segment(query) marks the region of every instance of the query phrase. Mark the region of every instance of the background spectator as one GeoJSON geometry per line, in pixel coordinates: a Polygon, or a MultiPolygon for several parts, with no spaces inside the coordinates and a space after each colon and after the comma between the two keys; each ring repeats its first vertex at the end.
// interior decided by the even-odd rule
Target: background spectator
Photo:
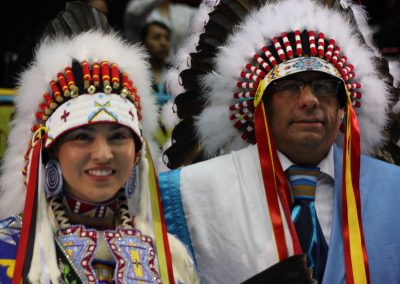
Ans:
{"type": "MultiPolygon", "coordinates": [[[[185,38],[190,21],[195,9],[196,0],[185,1],[185,0],[176,1],[166,0],[130,0],[126,6],[125,15],[125,26],[124,26],[126,37],[131,41],[136,42],[140,40],[140,33],[146,24],[153,21],[163,22],[172,32],[171,43],[172,47],[170,55],[171,56],[175,53],[180,43],[185,38]]],[[[196,1],[200,4],[200,0],[196,1]]]]}
{"type": "MultiPolygon", "coordinates": [[[[169,141],[171,136],[172,130],[177,122],[177,117],[172,110],[172,106],[173,96],[166,91],[165,82],[165,77],[169,65],[167,62],[167,58],[170,51],[171,43],[171,31],[164,23],[153,21],[145,25],[141,33],[141,40],[149,52],[151,69],[153,73],[153,93],[156,98],[159,112],[159,126],[154,134],[156,140],[160,148],[163,149],[169,141]]],[[[165,165],[160,161],[160,168],[165,165]]]]}

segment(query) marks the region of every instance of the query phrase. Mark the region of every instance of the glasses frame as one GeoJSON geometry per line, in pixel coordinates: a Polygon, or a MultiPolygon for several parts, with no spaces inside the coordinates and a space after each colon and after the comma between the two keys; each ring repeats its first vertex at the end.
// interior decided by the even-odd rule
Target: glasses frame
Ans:
{"type": "Polygon", "coordinates": [[[281,97],[282,96],[295,99],[299,97],[303,93],[306,86],[309,85],[311,88],[312,92],[316,97],[321,98],[334,97],[338,95],[340,89],[343,84],[342,80],[331,78],[325,78],[323,79],[318,79],[310,81],[303,80],[297,79],[284,79],[275,81],[270,84],[271,88],[270,90],[271,94],[279,93],[281,97]],[[322,94],[317,92],[319,91],[315,91],[316,84],[322,81],[328,81],[335,82],[336,84],[336,91],[328,94],[322,94]],[[292,92],[287,90],[278,90],[277,87],[281,82],[293,82],[300,83],[300,88],[296,91],[292,92]]]}

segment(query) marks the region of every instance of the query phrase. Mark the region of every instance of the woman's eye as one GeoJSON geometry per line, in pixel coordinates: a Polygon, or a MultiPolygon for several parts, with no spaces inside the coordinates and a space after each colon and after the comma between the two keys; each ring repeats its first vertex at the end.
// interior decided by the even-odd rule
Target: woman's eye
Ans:
{"type": "Polygon", "coordinates": [[[113,136],[112,139],[120,140],[125,139],[126,139],[126,136],[122,134],[117,134],[113,136]]]}
{"type": "Polygon", "coordinates": [[[79,133],[81,134],[78,134],[74,136],[74,140],[85,141],[90,140],[90,136],[89,135],[84,133],[79,133]]]}
{"type": "Polygon", "coordinates": [[[117,133],[113,135],[112,135],[111,139],[114,140],[122,140],[130,138],[131,137],[127,134],[123,133],[117,133]]]}

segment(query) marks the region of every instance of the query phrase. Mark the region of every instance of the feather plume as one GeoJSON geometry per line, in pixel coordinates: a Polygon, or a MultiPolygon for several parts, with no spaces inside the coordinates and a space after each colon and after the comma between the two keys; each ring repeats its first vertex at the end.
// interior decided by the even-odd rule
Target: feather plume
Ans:
{"type": "Polygon", "coordinates": [[[73,1],[71,2],[67,2],[65,10],[59,13],[47,26],[45,30],[45,34],[50,35],[72,35],[91,30],[96,29],[100,30],[104,32],[110,32],[111,28],[107,21],[107,17],[89,4],[90,3],[79,1],[73,1]]]}

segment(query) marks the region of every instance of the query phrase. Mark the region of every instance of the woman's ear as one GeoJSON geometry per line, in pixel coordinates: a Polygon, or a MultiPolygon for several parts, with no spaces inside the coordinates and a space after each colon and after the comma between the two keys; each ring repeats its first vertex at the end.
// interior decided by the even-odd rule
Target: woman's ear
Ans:
{"type": "Polygon", "coordinates": [[[49,159],[52,158],[57,159],[58,157],[58,147],[55,146],[57,145],[53,145],[53,146],[47,149],[47,154],[49,159]]]}

